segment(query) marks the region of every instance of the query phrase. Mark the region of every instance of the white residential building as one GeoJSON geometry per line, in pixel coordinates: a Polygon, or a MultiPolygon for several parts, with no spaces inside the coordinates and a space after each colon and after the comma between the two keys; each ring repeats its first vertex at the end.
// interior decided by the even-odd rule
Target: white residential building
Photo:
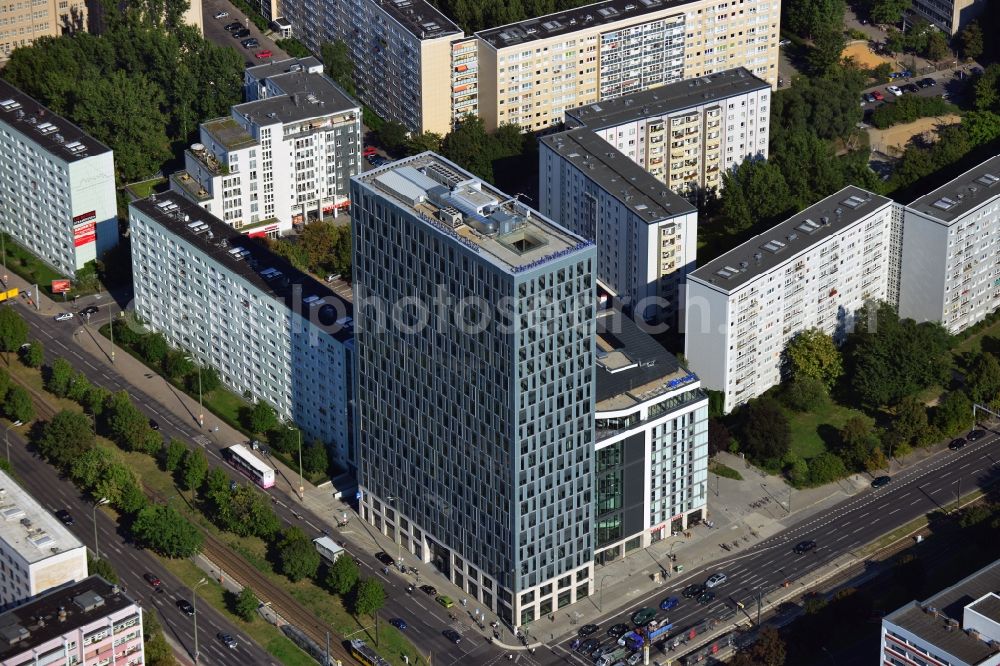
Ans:
{"type": "Polygon", "coordinates": [[[700,381],[633,321],[614,308],[598,311],[596,341],[595,426],[595,561],[601,565],[684,531],[689,525],[706,519],[708,446],[707,441],[708,396],[700,387],[700,381]]]}
{"type": "Polygon", "coordinates": [[[68,121],[56,115],[20,90],[0,78],[0,229],[62,274],[71,277],[87,263],[100,257],[119,243],[114,163],[112,151],[68,121]]]}
{"type": "Polygon", "coordinates": [[[565,111],[566,122],[569,127],[587,127],[623,154],[679,194],[688,195],[697,190],[721,188],[722,174],[738,166],[747,158],[766,158],[768,149],[771,93],[770,84],[739,67],[646,90],[565,111]]]}
{"type": "Polygon", "coordinates": [[[853,328],[854,313],[869,300],[890,300],[898,287],[894,284],[899,258],[891,253],[895,205],[888,199],[851,186],[828,197],[689,274],[685,310],[685,358],[707,388],[724,392],[726,413],[781,382],[781,355],[788,341],[801,331],[816,327],[838,339],[853,328]]]}
{"type": "Polygon", "coordinates": [[[253,235],[277,236],[291,230],[293,225],[332,214],[349,206],[350,178],[361,170],[361,107],[322,72],[323,67],[313,58],[285,60],[245,70],[247,102],[233,107],[230,116],[211,120],[201,125],[201,140],[185,152],[185,170],[172,175],[171,188],[236,228],[253,235]]]}
{"type": "Polygon", "coordinates": [[[0,614],[0,663],[4,666],[67,666],[83,665],[122,666],[141,666],[144,662],[143,610],[139,603],[127,596],[122,588],[97,576],[91,576],[74,584],[54,589],[18,607],[0,614]]]}
{"type": "Polygon", "coordinates": [[[697,209],[605,142],[587,127],[541,137],[539,145],[539,200],[542,213],[596,243],[598,249],[597,278],[618,297],[626,311],[647,320],[676,321],[682,296],[682,286],[686,274],[694,268],[697,230],[697,209]]]}
{"type": "Polygon", "coordinates": [[[189,351],[199,363],[216,369],[224,383],[234,391],[270,403],[281,418],[297,423],[305,437],[321,439],[329,448],[331,460],[341,468],[353,468],[357,463],[352,445],[353,338],[351,305],[324,286],[194,204],[172,193],[130,203],[129,207],[136,314],[154,330],[162,332],[171,344],[189,351]]]}
{"type": "Polygon", "coordinates": [[[1000,593],[1000,561],[996,561],[946,589],[921,602],[913,601],[885,616],[882,621],[881,642],[878,663],[887,666],[929,665],[934,666],[1000,666],[1000,593]]]}
{"type": "Polygon", "coordinates": [[[85,579],[87,575],[87,551],[85,546],[58,520],[5,472],[0,469],[0,608],[14,606],[49,589],[85,579]]]}
{"type": "Polygon", "coordinates": [[[902,267],[899,295],[899,315],[919,321],[938,321],[953,334],[975,324],[1000,307],[1000,155],[977,166],[903,208],[902,267]]]}

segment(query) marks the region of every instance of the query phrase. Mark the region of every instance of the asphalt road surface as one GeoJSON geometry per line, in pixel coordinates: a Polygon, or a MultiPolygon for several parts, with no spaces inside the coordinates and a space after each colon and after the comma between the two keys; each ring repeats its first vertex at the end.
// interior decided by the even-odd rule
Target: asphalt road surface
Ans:
{"type": "MultiPolygon", "coordinates": [[[[157,558],[150,553],[127,544],[119,533],[114,519],[97,510],[97,532],[101,556],[109,561],[120,577],[120,583],[132,599],[140,603],[146,612],[155,607],[166,635],[185,649],[191,658],[194,653],[193,618],[181,613],[176,604],[180,600],[192,601],[191,590],[167,571],[160,568],[157,558]],[[162,593],[157,593],[143,577],[148,571],[161,580],[162,593]]],[[[12,429],[9,434],[11,460],[20,482],[42,506],[53,512],[66,508],[74,519],[74,525],[67,527],[78,539],[92,549],[94,545],[93,506],[68,479],[61,478],[54,468],[29,452],[21,434],[12,429]]],[[[238,630],[206,601],[197,606],[199,663],[235,666],[276,664],[272,657],[238,630]],[[226,648],[215,636],[220,632],[228,633],[237,639],[237,649],[226,648]]]]}
{"type": "MultiPolygon", "coordinates": [[[[681,598],[680,606],[669,612],[657,611],[657,620],[668,618],[674,625],[670,637],[709,618],[718,617],[738,601],[744,604],[743,616],[755,619],[757,592],[765,596],[789,581],[795,586],[797,580],[831,561],[928,512],[955,507],[957,496],[985,486],[1000,478],[1000,437],[988,432],[983,439],[969,443],[958,451],[945,450],[900,473],[886,486],[867,490],[741,552],[723,553],[726,557],[707,568],[681,578],[675,577],[671,582],[624,613],[608,615],[599,621],[601,628],[594,636],[609,644],[606,629],[617,623],[630,623],[630,615],[642,607],[658,608],[661,600],[669,595],[681,598]],[[726,573],[727,581],[714,589],[717,599],[706,605],[681,597],[681,592],[687,584],[701,583],[714,572],[726,573]],[[809,553],[795,554],[795,544],[813,539],[818,545],[809,553]]],[[[554,651],[578,664],[591,664],[593,660],[569,649],[568,638],[554,651]]],[[[659,652],[654,649],[650,656],[654,659],[659,652]]]]}
{"type": "MultiPolygon", "coordinates": [[[[449,611],[456,616],[451,620],[448,611],[418,589],[408,594],[407,587],[415,579],[411,576],[404,577],[393,569],[388,575],[383,573],[384,565],[351,544],[348,536],[334,534],[340,540],[345,540],[347,550],[359,558],[363,575],[377,577],[386,589],[387,599],[381,615],[384,619],[403,618],[409,626],[405,632],[410,640],[425,654],[431,653],[435,664],[471,663],[488,664],[506,656],[506,652],[489,643],[474,629],[471,614],[473,607],[463,608],[458,604],[449,611]],[[457,646],[445,638],[442,632],[450,627],[464,637],[457,646]]],[[[79,315],[63,323],[38,316],[33,309],[21,303],[30,331],[29,336],[43,341],[47,362],[57,357],[65,358],[93,383],[114,391],[127,390],[140,410],[158,423],[163,438],[176,438],[191,446],[200,445],[205,449],[210,465],[224,470],[229,478],[241,483],[247,483],[247,478],[224,462],[220,453],[222,448],[238,442],[217,442],[206,432],[199,431],[194,420],[173,413],[142,390],[105,366],[92,363],[85,354],[79,352],[73,333],[82,327],[79,315]]],[[[272,506],[279,519],[286,525],[297,525],[312,537],[327,535],[329,527],[324,520],[299,504],[297,497],[277,488],[262,491],[274,498],[272,506]]],[[[78,307],[91,304],[100,307],[100,312],[91,318],[90,334],[97,336],[96,325],[107,321],[107,303],[89,300],[78,307]]],[[[420,584],[435,584],[442,579],[428,565],[421,567],[420,584]]],[[[529,666],[537,662],[522,653],[519,663],[529,666]]],[[[352,525],[360,525],[361,521],[354,519],[352,525]]],[[[80,504],[78,499],[69,510],[80,504]]],[[[108,342],[100,337],[103,347],[108,342]]],[[[118,348],[117,354],[128,353],[118,348]]],[[[213,419],[209,414],[206,424],[213,419]]]]}

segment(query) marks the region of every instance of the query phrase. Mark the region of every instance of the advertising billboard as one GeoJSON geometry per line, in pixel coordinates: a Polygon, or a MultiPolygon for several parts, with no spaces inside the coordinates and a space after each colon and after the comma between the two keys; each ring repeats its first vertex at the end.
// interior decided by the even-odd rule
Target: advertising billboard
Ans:
{"type": "Polygon", "coordinates": [[[96,241],[96,211],[89,212],[75,216],[73,220],[74,246],[78,247],[92,243],[96,241]]]}
{"type": "Polygon", "coordinates": [[[51,281],[51,289],[52,293],[65,293],[71,291],[71,280],[67,279],[56,279],[51,281]]]}

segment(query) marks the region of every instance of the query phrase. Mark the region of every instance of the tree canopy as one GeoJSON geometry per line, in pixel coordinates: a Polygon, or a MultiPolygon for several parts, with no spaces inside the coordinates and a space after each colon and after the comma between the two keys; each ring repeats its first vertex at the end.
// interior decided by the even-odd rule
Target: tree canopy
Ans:
{"type": "Polygon", "coordinates": [[[353,603],[353,608],[355,615],[373,615],[384,606],[386,596],[384,589],[380,582],[374,578],[365,578],[358,583],[355,589],[353,603]]]}
{"type": "Polygon", "coordinates": [[[739,442],[748,456],[761,461],[778,461],[789,451],[791,443],[791,434],[789,421],[783,409],[772,397],[761,397],[750,402],[744,407],[739,432],[739,442]]]}
{"type": "Polygon", "coordinates": [[[286,529],[276,546],[278,570],[293,582],[315,575],[320,563],[320,556],[311,540],[300,528],[292,526],[286,529]]]}
{"type": "Polygon", "coordinates": [[[11,352],[16,350],[27,341],[28,331],[28,325],[14,308],[8,305],[0,307],[0,351],[11,352]]]}
{"type": "Polygon", "coordinates": [[[95,437],[91,427],[90,420],[82,413],[66,410],[62,410],[54,415],[50,421],[44,423],[39,430],[39,434],[35,444],[41,454],[48,460],[64,469],[93,446],[95,437]]]}
{"type": "Polygon", "coordinates": [[[831,28],[842,29],[845,4],[842,0],[796,0],[782,3],[782,26],[803,38],[810,39],[831,28]]]}
{"type": "Polygon", "coordinates": [[[360,576],[360,571],[358,566],[350,556],[342,554],[329,568],[325,580],[326,584],[331,591],[341,596],[345,596],[354,588],[358,581],[360,576]]]}
{"type": "Polygon", "coordinates": [[[813,328],[802,331],[790,340],[784,351],[784,367],[788,376],[796,379],[808,377],[819,381],[828,389],[832,388],[843,373],[843,364],[841,354],[830,336],[818,329],[813,328]]]}
{"type": "Polygon", "coordinates": [[[132,531],[133,536],[140,545],[151,549],[161,555],[171,558],[186,558],[192,556],[200,549],[203,537],[196,527],[173,507],[151,503],[140,511],[133,522],[132,531]]]}

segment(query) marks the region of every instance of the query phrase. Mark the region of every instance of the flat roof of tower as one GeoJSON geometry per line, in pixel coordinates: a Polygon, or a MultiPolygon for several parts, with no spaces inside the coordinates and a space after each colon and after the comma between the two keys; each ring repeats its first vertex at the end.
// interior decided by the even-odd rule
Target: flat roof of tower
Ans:
{"type": "Polygon", "coordinates": [[[535,40],[544,39],[569,33],[586,28],[608,24],[666,9],[676,8],[680,10],[693,0],[605,0],[595,3],[480,31],[475,34],[497,49],[514,46],[535,40]]]}
{"type": "Polygon", "coordinates": [[[848,186],[818,202],[690,273],[688,278],[713,285],[724,291],[732,292],[760,275],[765,274],[808,249],[891,203],[889,199],[853,186],[848,186]]]}
{"type": "Polygon", "coordinates": [[[66,162],[71,162],[112,151],[109,147],[99,141],[68,120],[54,113],[39,102],[5,80],[0,79],[0,120],[27,136],[35,143],[55,157],[66,162]]]}
{"type": "Polygon", "coordinates": [[[425,0],[374,0],[374,4],[388,14],[401,25],[417,37],[421,39],[435,39],[440,37],[463,33],[457,25],[431,4],[425,0]]]}
{"type": "Polygon", "coordinates": [[[985,202],[1000,195],[1000,156],[995,156],[971,169],[931,192],[913,201],[908,208],[947,223],[951,223],[985,202]]]}
{"type": "Polygon", "coordinates": [[[593,243],[560,226],[518,200],[433,152],[425,152],[354,176],[353,180],[409,211],[441,233],[451,237],[507,272],[520,273],[570,253],[593,248],[593,243]]]}
{"type": "Polygon", "coordinates": [[[324,74],[296,71],[269,76],[267,80],[279,88],[284,94],[235,105],[232,109],[239,114],[250,118],[262,125],[273,124],[278,121],[285,123],[293,122],[350,111],[360,112],[360,105],[324,74]]]}
{"type": "Polygon", "coordinates": [[[663,117],[676,112],[704,105],[731,97],[765,89],[770,90],[770,84],[754,75],[744,67],[731,69],[690,79],[683,80],[616,98],[593,103],[564,111],[566,118],[593,129],[600,129],[621,124],[643,118],[663,117]]]}
{"type": "Polygon", "coordinates": [[[687,200],[673,192],[663,183],[588,128],[579,128],[541,137],[540,142],[578,169],[584,175],[610,194],[641,219],[650,224],[681,215],[696,212],[696,208],[687,200]]]}
{"type": "Polygon", "coordinates": [[[51,513],[6,473],[0,470],[0,539],[29,563],[33,564],[63,552],[83,547],[82,543],[51,513]]]}

